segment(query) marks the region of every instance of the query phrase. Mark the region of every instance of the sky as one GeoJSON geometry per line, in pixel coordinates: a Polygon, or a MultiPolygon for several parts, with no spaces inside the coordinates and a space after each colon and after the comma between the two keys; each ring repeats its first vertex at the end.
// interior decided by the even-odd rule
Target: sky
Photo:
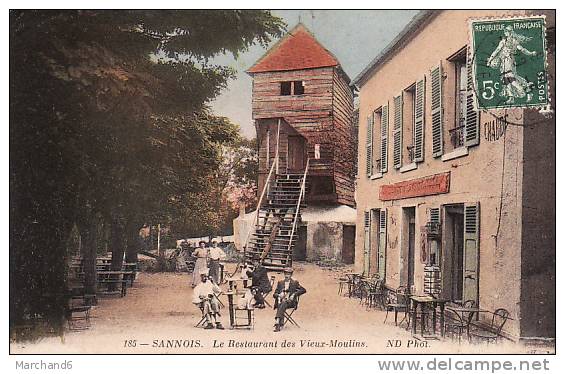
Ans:
{"type": "MultiPolygon", "coordinates": [[[[336,56],[345,72],[353,79],[382,51],[418,12],[413,10],[274,10],[273,15],[281,17],[288,24],[288,30],[292,29],[300,21],[310,30],[321,44],[336,56]]],[[[258,46],[253,46],[236,60],[231,56],[221,56],[215,59],[215,62],[228,65],[237,70],[236,78],[229,83],[227,88],[210,104],[215,114],[230,118],[232,122],[239,125],[244,136],[250,138],[255,137],[255,130],[251,115],[251,99],[252,79],[245,71],[253,65],[268,49],[258,46]]],[[[278,41],[274,40],[269,47],[278,41]]]]}

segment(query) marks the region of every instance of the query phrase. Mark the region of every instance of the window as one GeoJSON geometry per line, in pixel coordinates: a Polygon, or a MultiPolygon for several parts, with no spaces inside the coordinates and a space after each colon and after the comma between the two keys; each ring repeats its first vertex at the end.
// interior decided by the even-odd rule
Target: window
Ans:
{"type": "Polygon", "coordinates": [[[304,82],[302,81],[294,81],[293,84],[294,91],[294,95],[303,95],[304,93],[304,82]]]}
{"type": "Polygon", "coordinates": [[[453,84],[455,102],[454,121],[451,122],[448,137],[449,140],[447,146],[450,149],[455,149],[464,146],[466,113],[467,85],[467,76],[466,55],[465,50],[457,54],[451,61],[453,63],[454,75],[454,86],[453,84]]]}
{"type": "Polygon", "coordinates": [[[404,98],[403,115],[404,120],[402,126],[403,135],[406,152],[403,153],[402,158],[402,165],[410,164],[414,162],[414,133],[415,115],[416,101],[415,103],[416,95],[416,84],[414,83],[403,92],[404,98]]]}
{"type": "Polygon", "coordinates": [[[403,99],[403,93],[393,98],[393,104],[394,107],[393,112],[393,165],[395,169],[400,169],[402,165],[402,155],[404,152],[402,151],[403,141],[403,99]]]}
{"type": "Polygon", "coordinates": [[[289,81],[285,82],[280,82],[280,92],[281,96],[298,95],[303,95],[304,93],[304,88],[305,86],[303,81],[289,81]]]}
{"type": "Polygon", "coordinates": [[[280,84],[280,88],[281,96],[284,96],[291,95],[291,82],[281,82],[280,84]]]}
{"type": "Polygon", "coordinates": [[[447,77],[445,90],[453,100],[451,105],[445,108],[446,129],[444,130],[443,139],[445,139],[444,150],[447,153],[456,150],[463,150],[462,155],[467,154],[466,147],[478,145],[479,141],[479,116],[474,107],[474,91],[471,89],[472,81],[466,46],[448,59],[449,63],[447,67],[447,77]]]}
{"type": "Polygon", "coordinates": [[[367,121],[366,164],[367,177],[376,176],[387,171],[387,156],[388,134],[388,104],[377,109],[368,116],[367,121]]]}

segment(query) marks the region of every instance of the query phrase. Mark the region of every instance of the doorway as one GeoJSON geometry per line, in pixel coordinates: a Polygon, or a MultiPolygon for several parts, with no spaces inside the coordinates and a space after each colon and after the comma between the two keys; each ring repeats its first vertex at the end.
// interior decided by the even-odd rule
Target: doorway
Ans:
{"type": "Polygon", "coordinates": [[[297,261],[305,261],[307,256],[307,225],[301,225],[298,229],[298,237],[296,243],[294,247],[293,259],[297,261]]]}
{"type": "Polygon", "coordinates": [[[410,207],[406,208],[403,208],[404,217],[403,221],[404,227],[403,231],[405,234],[406,240],[404,241],[405,245],[405,261],[405,265],[407,266],[406,277],[406,281],[405,283],[408,289],[408,290],[412,291],[414,286],[415,258],[415,244],[416,230],[415,207],[410,207]]]}
{"type": "Polygon", "coordinates": [[[305,151],[305,141],[304,137],[300,136],[294,136],[288,135],[288,147],[287,151],[288,163],[288,173],[294,173],[303,172],[305,167],[305,162],[306,158],[305,151]]]}
{"type": "Polygon", "coordinates": [[[455,204],[453,205],[445,206],[444,253],[443,260],[445,297],[455,302],[463,302],[464,264],[464,204],[455,204]]]}
{"type": "Polygon", "coordinates": [[[343,264],[354,264],[355,244],[355,225],[343,225],[343,236],[342,259],[343,264]]]}

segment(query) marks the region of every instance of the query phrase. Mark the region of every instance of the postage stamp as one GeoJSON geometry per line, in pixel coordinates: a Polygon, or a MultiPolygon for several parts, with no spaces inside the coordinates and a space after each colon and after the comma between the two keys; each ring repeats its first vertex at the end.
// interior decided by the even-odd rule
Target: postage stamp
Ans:
{"type": "Polygon", "coordinates": [[[492,109],[526,107],[542,107],[549,104],[546,66],[545,31],[545,17],[528,17],[526,18],[509,18],[474,20],[470,21],[472,44],[472,58],[473,84],[475,88],[476,108],[481,109],[492,109]]]}

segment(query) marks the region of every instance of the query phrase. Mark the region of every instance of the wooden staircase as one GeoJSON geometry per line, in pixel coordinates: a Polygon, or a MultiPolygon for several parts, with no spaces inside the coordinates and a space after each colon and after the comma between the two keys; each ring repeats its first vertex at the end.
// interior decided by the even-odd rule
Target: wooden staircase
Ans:
{"type": "Polygon", "coordinates": [[[307,185],[306,183],[308,166],[307,164],[305,172],[301,174],[277,174],[274,179],[269,185],[265,201],[259,203],[255,228],[250,235],[245,248],[245,255],[248,260],[260,255],[264,267],[272,271],[281,271],[286,267],[292,267],[293,250],[298,238],[298,229],[301,208],[304,207],[304,197],[307,185]]]}

